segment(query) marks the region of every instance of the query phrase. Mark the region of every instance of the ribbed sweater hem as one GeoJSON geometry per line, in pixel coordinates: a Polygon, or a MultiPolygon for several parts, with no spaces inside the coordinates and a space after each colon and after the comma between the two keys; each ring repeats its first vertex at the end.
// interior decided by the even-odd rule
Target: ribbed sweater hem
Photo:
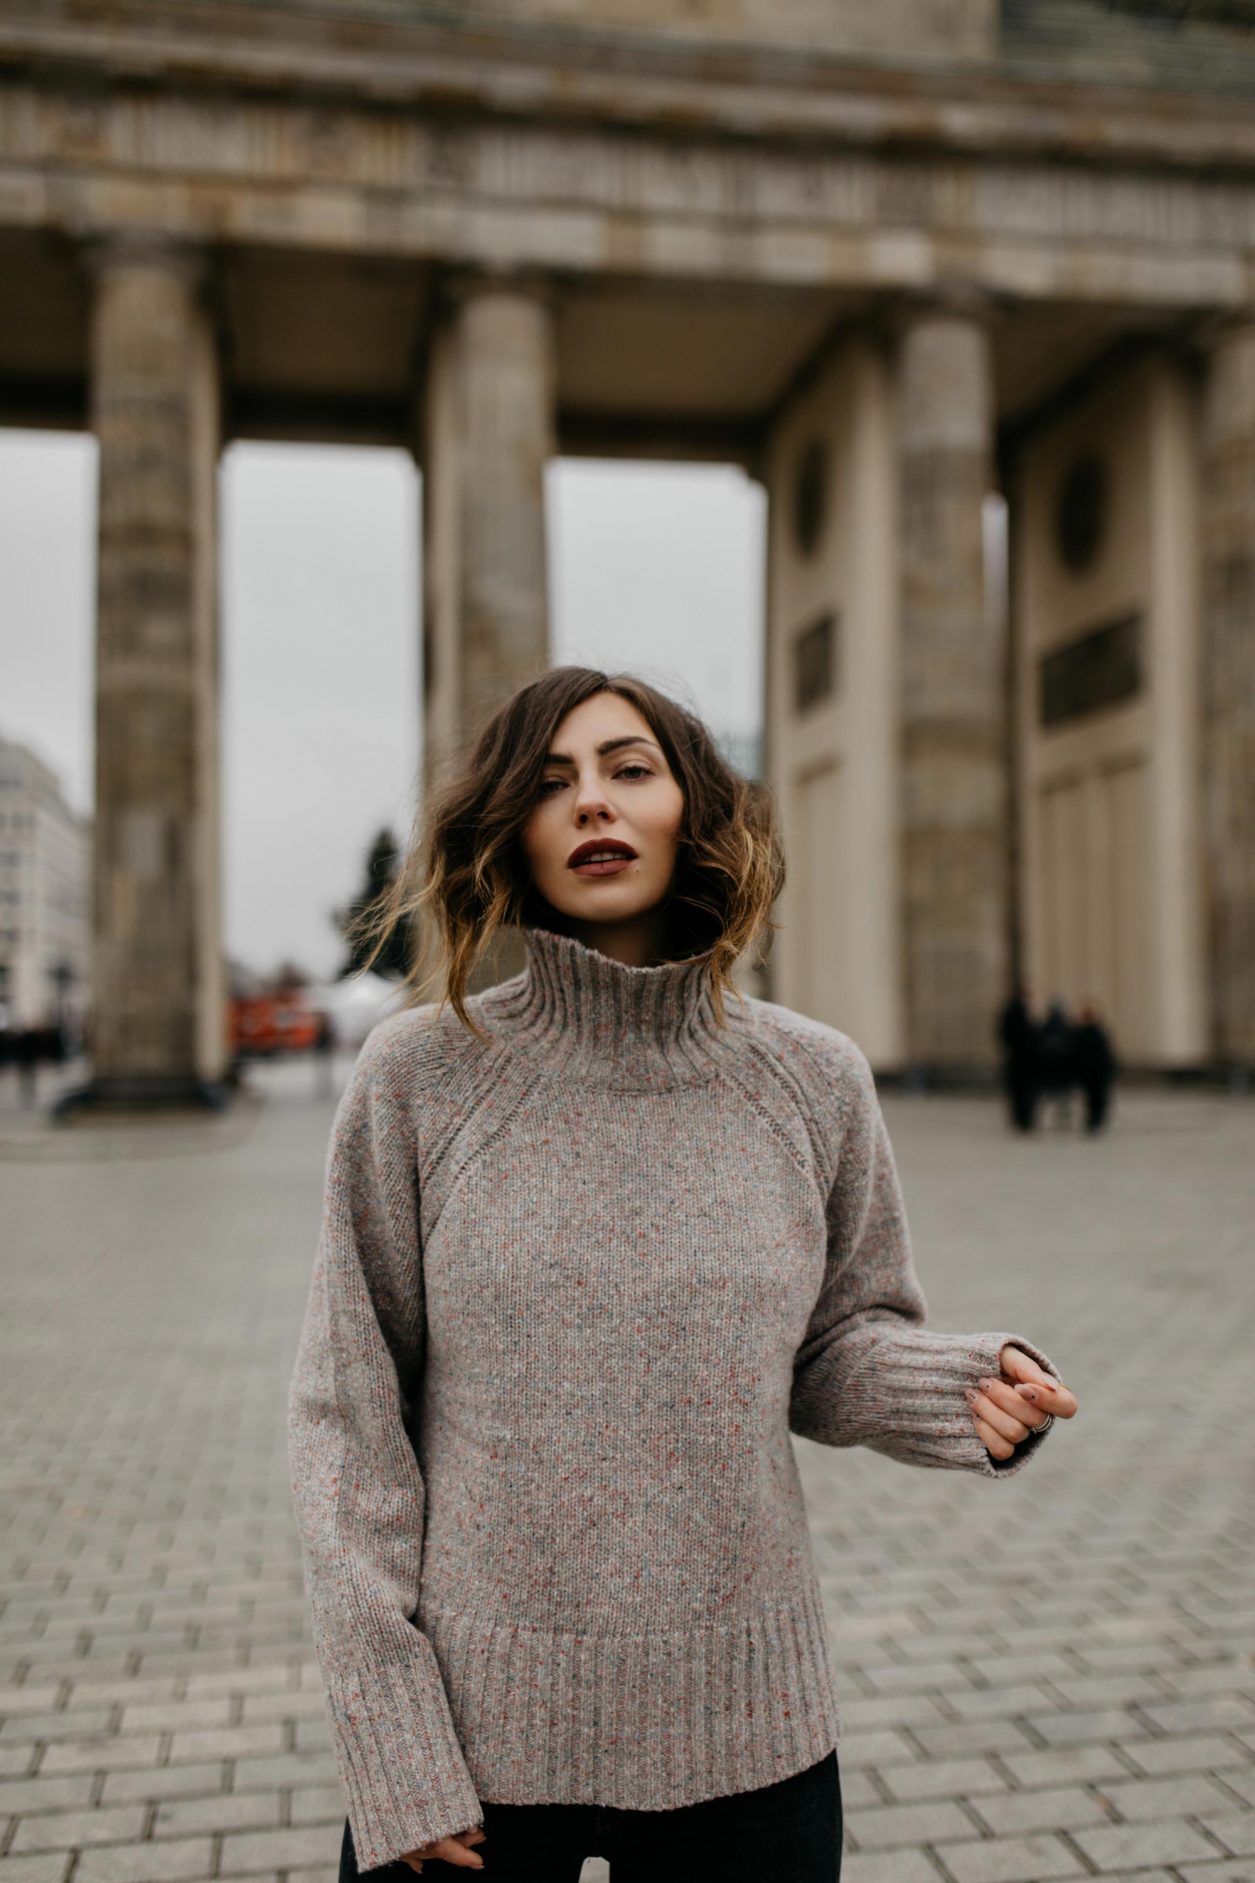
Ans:
{"type": "Polygon", "coordinates": [[[639,1635],[545,1632],[478,1610],[454,1612],[424,1605],[420,1619],[440,1663],[464,1755],[480,1799],[497,1803],[567,1802],[660,1811],[764,1786],[799,1772],[825,1756],[840,1740],[840,1722],[818,1585],[814,1581],[737,1623],[639,1635]]]}

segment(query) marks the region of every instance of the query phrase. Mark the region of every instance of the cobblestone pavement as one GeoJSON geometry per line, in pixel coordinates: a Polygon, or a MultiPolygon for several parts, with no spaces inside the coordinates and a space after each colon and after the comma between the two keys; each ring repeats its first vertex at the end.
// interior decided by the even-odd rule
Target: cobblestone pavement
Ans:
{"type": "MultiPolygon", "coordinates": [[[[1110,1134],[1092,1141],[1058,1128],[1015,1141],[985,1099],[886,1097],[932,1321],[940,1329],[1009,1327],[1045,1346],[1082,1403],[1030,1469],[1006,1484],[798,1443],[832,1631],[845,1728],[840,1755],[847,1819],[844,1883],[993,1883],[1102,1876],[1170,1883],[1255,1883],[1255,1447],[1249,1391],[1254,1334],[1255,1103],[1244,1098],[1145,1092],[1123,1096],[1110,1134]]],[[[41,1131],[0,1091],[3,1269],[0,1569],[0,1883],[197,1883],[212,1877],[331,1883],[344,1815],[309,1645],[286,1473],[283,1408],[316,1235],[330,1107],[306,1065],[255,1077],[265,1097],[212,1124],[41,1131]]]]}

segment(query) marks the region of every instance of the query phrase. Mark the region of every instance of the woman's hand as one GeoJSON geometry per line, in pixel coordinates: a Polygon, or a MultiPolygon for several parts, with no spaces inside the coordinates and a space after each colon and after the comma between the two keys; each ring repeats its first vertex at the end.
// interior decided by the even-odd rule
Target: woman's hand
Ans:
{"type": "Polygon", "coordinates": [[[469,1847],[484,1840],[487,1834],[481,1826],[450,1835],[406,1854],[399,1860],[417,1872],[422,1872],[424,1860],[440,1859],[447,1863],[480,1870],[484,1867],[483,1858],[473,1854],[469,1847]]]}
{"type": "Polygon", "coordinates": [[[965,1389],[974,1414],[976,1431],[993,1457],[1005,1461],[1030,1432],[1046,1423],[1049,1415],[1070,1420],[1077,1413],[1077,1400],[1068,1388],[1044,1372],[1024,1351],[1009,1343],[1001,1349],[999,1360],[1003,1378],[981,1378],[976,1389],[965,1389]]]}

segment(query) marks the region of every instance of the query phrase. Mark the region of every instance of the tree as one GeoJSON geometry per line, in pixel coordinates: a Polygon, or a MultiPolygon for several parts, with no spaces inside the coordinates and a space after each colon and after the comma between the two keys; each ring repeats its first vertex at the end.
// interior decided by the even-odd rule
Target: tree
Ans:
{"type": "MultiPolygon", "coordinates": [[[[348,944],[348,954],[336,978],[343,978],[364,969],[373,944],[356,939],[349,934],[351,923],[386,891],[398,873],[399,861],[396,839],[387,827],[378,830],[367,855],[363,887],[349,904],[333,913],[334,924],[348,944]]],[[[407,929],[403,926],[392,931],[372,965],[374,971],[387,976],[403,977],[410,966],[411,946],[407,929]]]]}

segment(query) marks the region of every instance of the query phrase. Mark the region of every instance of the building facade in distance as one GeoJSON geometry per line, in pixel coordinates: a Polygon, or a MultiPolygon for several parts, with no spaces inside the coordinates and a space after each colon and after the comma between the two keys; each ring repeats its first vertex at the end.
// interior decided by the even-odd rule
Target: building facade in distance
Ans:
{"type": "Polygon", "coordinates": [[[491,706],[548,660],[543,471],[553,453],[715,459],[744,465],[769,493],[766,770],[783,807],[791,866],[770,968],[773,996],[850,1031],[879,1068],[982,1075],[994,1060],[993,1014],[1018,973],[1042,996],[1098,999],[1126,1062],[1167,1069],[1255,1065],[1255,0],[693,0],[251,0],[78,0],[73,8],[18,2],[0,24],[0,421],[92,427],[99,443],[96,1079],[101,1095],[176,1095],[219,1078],[225,1056],[218,877],[216,462],[225,438],[333,439],[410,445],[423,469],[425,752],[436,776],[491,706]],[[1010,575],[1005,601],[990,601],[986,523],[991,492],[1006,503],[1010,575]]]}
{"type": "Polygon", "coordinates": [[[12,1029],[47,1026],[59,1020],[81,1026],[89,1011],[91,942],[91,824],[67,804],[54,772],[26,745],[0,737],[0,1007],[4,1025],[12,1029]]]}

